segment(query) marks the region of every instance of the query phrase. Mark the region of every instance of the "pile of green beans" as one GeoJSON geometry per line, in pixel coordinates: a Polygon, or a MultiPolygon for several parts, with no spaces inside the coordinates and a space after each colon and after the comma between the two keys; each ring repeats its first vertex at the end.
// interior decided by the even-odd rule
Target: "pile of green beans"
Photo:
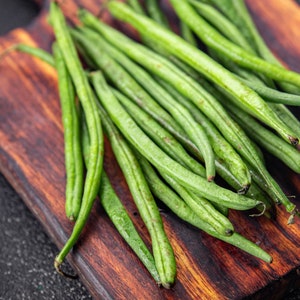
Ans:
{"type": "Polygon", "coordinates": [[[78,14],[82,24],[75,28],[69,27],[57,3],[51,1],[49,21],[54,31],[53,55],[42,50],[24,45],[15,45],[10,48],[33,55],[53,66],[57,71],[65,145],[66,187],[66,216],[75,223],[71,235],[56,258],[54,265],[58,272],[65,275],[60,266],[78,239],[87,220],[97,194],[104,209],[118,231],[143,263],[155,281],[167,289],[175,283],[177,269],[174,251],[166,233],[158,207],[161,200],[179,218],[221,240],[231,244],[270,264],[272,257],[261,248],[238,233],[239,228],[234,227],[228,214],[230,209],[241,210],[258,209],[256,216],[276,217],[276,204],[283,204],[288,214],[288,224],[292,223],[299,212],[268,171],[260,146],[284,163],[296,173],[300,174],[300,155],[298,143],[300,135],[300,123],[286,105],[300,106],[300,75],[283,68],[271,53],[256,30],[243,0],[170,0],[171,4],[179,19],[180,35],[172,32],[169,21],[160,8],[158,1],[153,0],[142,3],[136,0],[128,0],[126,4],[111,0],[107,5],[109,12],[116,18],[129,23],[141,33],[141,42],[134,41],[85,10],[80,10],[78,14]],[[147,248],[130,218],[125,207],[115,193],[103,168],[104,150],[103,134],[107,136],[136,206],[150,236],[152,251],[147,248]],[[84,69],[79,59],[79,53],[88,66],[89,72],[84,69]],[[206,45],[206,52],[198,48],[199,40],[206,45]]]}

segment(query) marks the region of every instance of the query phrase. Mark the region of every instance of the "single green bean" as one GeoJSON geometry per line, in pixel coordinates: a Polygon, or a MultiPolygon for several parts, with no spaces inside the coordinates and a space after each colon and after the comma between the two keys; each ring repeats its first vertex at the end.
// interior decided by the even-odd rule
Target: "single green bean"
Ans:
{"type": "MultiPolygon", "coordinates": [[[[99,109],[104,126],[109,138],[113,151],[125,177],[134,200],[141,216],[150,234],[152,243],[153,254],[158,272],[163,286],[169,288],[174,282],[176,274],[176,265],[173,250],[164,230],[163,223],[157,207],[152,195],[146,182],[138,162],[130,148],[120,134],[113,125],[109,118],[104,116],[103,109],[99,109]]],[[[107,85],[103,76],[99,71],[98,71],[91,74],[91,80],[93,84],[99,101],[104,102],[106,101],[110,103],[109,105],[114,105],[114,95],[107,85]]],[[[124,126],[131,126],[128,123],[124,126]]]]}
{"type": "Polygon", "coordinates": [[[54,265],[57,271],[61,273],[60,266],[66,256],[76,242],[87,220],[99,188],[102,170],[103,156],[104,147],[101,124],[101,121],[96,109],[96,104],[94,100],[92,92],[85,74],[83,70],[74,45],[68,30],[65,19],[57,3],[51,1],[50,8],[50,21],[55,33],[57,43],[60,49],[78,96],[83,108],[85,115],[88,116],[87,123],[89,133],[91,141],[90,146],[89,164],[84,187],[81,208],[71,235],[59,254],[56,256],[54,265]]]}
{"type": "Polygon", "coordinates": [[[269,263],[272,261],[271,256],[255,244],[251,242],[242,236],[235,232],[230,236],[225,236],[218,233],[213,229],[211,225],[201,220],[183,200],[172,190],[164,183],[163,183],[147,160],[139,156],[139,161],[150,187],[154,195],[170,208],[173,213],[183,220],[204,231],[210,235],[233,245],[252,255],[253,255],[269,263]]]}
{"type": "MultiPolygon", "coordinates": [[[[275,103],[277,103],[292,106],[300,106],[300,96],[298,95],[282,92],[278,90],[271,88],[270,88],[263,84],[259,83],[255,83],[252,81],[239,77],[239,79],[243,82],[249,87],[255,91],[264,99],[268,102],[275,103]]],[[[297,134],[296,130],[295,133],[297,134]]]]}
{"type": "MultiPolygon", "coordinates": [[[[109,10],[114,16],[135,26],[138,31],[159,43],[164,49],[183,60],[213,81],[220,85],[233,95],[235,101],[246,110],[260,119],[274,129],[286,140],[293,144],[298,144],[298,138],[281,121],[258,95],[235,77],[228,71],[204,53],[187,43],[181,38],[169,30],[167,30],[146,17],[136,14],[127,6],[122,2],[111,1],[108,5],[109,10]]],[[[171,0],[173,5],[178,14],[188,25],[192,27],[196,24],[199,25],[198,19],[198,15],[186,1],[171,0]]],[[[283,72],[293,78],[300,83],[300,75],[283,69],[279,68],[283,72]]]]}
{"type": "Polygon", "coordinates": [[[144,10],[142,6],[138,0],[127,0],[127,2],[137,13],[144,14],[144,10]]]}
{"type": "MultiPolygon", "coordinates": [[[[255,207],[261,204],[261,202],[239,195],[220,187],[212,182],[208,182],[204,179],[185,168],[165,154],[136,124],[124,109],[115,97],[109,97],[109,99],[102,97],[100,100],[115,124],[130,143],[143,155],[161,171],[176,179],[181,184],[200,194],[207,199],[224,205],[231,208],[243,210],[255,207]]],[[[98,79],[93,76],[94,80],[98,79]]]]}
{"type": "Polygon", "coordinates": [[[206,133],[200,124],[196,122],[190,112],[183,106],[179,103],[164,89],[154,80],[152,76],[127,57],[124,54],[114,47],[110,45],[98,34],[90,29],[86,29],[82,32],[91,39],[92,43],[90,44],[85,43],[85,47],[98,47],[104,51],[108,55],[122,65],[149,94],[161,105],[169,112],[185,132],[191,141],[196,145],[203,156],[207,172],[207,177],[208,181],[212,181],[215,176],[215,156],[206,133]]]}
{"type": "MultiPolygon", "coordinates": [[[[269,105],[274,112],[278,115],[281,120],[294,131],[298,136],[300,133],[300,122],[297,118],[285,105],[281,104],[269,103],[269,105]]],[[[299,145],[297,145],[298,149],[300,149],[299,145]]]]}
{"type": "MultiPolygon", "coordinates": [[[[157,283],[160,284],[160,278],[156,268],[154,259],[152,255],[143,241],[136,229],[125,208],[111,185],[110,181],[104,170],[103,171],[99,191],[98,193],[100,201],[105,211],[116,228],[120,234],[127,243],[135,253],[147,269],[157,283]]],[[[84,156],[86,166],[88,166],[89,154],[89,146],[90,142],[88,133],[86,125],[86,122],[82,122],[82,145],[84,156]]]]}
{"type": "Polygon", "coordinates": [[[83,169],[83,164],[80,140],[80,124],[75,101],[75,90],[61,53],[61,52],[56,43],[53,43],[53,53],[55,61],[55,65],[58,75],[58,82],[62,115],[62,119],[64,132],[64,146],[65,158],[66,180],[66,199],[65,208],[67,217],[72,221],[76,220],[80,211],[83,189],[84,174],[83,169]]]}

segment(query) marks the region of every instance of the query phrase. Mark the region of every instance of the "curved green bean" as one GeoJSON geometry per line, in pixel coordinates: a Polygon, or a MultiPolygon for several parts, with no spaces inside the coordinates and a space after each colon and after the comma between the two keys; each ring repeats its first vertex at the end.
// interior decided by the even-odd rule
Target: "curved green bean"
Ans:
{"type": "Polygon", "coordinates": [[[102,170],[104,145],[103,140],[101,124],[101,121],[96,109],[96,104],[94,100],[92,92],[85,74],[82,68],[74,45],[70,35],[63,15],[56,2],[51,2],[50,7],[50,21],[55,33],[57,43],[60,49],[78,96],[83,108],[85,115],[88,115],[87,124],[91,142],[90,145],[89,165],[84,186],[81,208],[77,219],[70,237],[55,259],[54,266],[58,272],[63,273],[60,269],[60,266],[66,256],[76,242],[87,220],[99,188],[102,170]]]}
{"type": "MultiPolygon", "coordinates": [[[[293,144],[297,144],[299,141],[295,134],[288,128],[281,121],[258,95],[235,77],[228,71],[205,54],[187,43],[181,38],[170,31],[165,29],[146,17],[136,14],[127,6],[122,2],[111,1],[108,5],[109,10],[114,16],[135,26],[138,31],[152,39],[167,51],[178,57],[186,62],[213,81],[220,85],[232,95],[237,104],[241,106],[251,114],[257,117],[274,129],[286,140],[293,144]]],[[[173,5],[178,14],[186,23],[192,27],[196,24],[200,23],[197,13],[190,7],[186,1],[171,0],[173,5]]],[[[278,68],[290,77],[298,80],[300,86],[300,75],[286,70],[282,68],[278,68]]]]}
{"type": "Polygon", "coordinates": [[[58,76],[58,82],[62,115],[63,126],[64,130],[64,146],[65,158],[66,180],[66,199],[65,208],[67,217],[72,221],[76,220],[80,211],[83,189],[84,174],[83,169],[83,164],[80,140],[80,124],[75,102],[75,90],[61,53],[61,52],[56,43],[53,43],[53,53],[58,76]]]}

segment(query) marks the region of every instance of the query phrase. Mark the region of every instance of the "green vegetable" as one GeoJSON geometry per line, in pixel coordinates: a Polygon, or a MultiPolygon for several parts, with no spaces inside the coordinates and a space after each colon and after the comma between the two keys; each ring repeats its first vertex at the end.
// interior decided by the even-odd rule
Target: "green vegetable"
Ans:
{"type": "Polygon", "coordinates": [[[87,117],[87,125],[90,138],[90,152],[88,169],[84,186],[81,208],[71,235],[62,249],[55,259],[55,263],[54,264],[57,271],[61,273],[60,266],[66,256],[76,242],[87,220],[99,188],[102,169],[104,145],[100,118],[97,112],[95,101],[87,79],[81,65],[73,43],[68,30],[63,14],[55,2],[51,2],[50,7],[50,21],[55,33],[57,43],[62,55],[70,75],[84,112],[87,117]]]}
{"type": "Polygon", "coordinates": [[[83,164],[80,139],[80,125],[79,118],[75,102],[75,94],[74,87],[60,51],[60,50],[55,42],[53,45],[53,51],[55,59],[55,64],[58,74],[58,82],[62,115],[63,126],[64,130],[64,142],[65,144],[64,149],[65,157],[66,179],[66,201],[65,208],[67,217],[74,222],[77,218],[81,207],[81,202],[83,190],[83,183],[84,179],[83,164]]]}
{"type": "MultiPolygon", "coordinates": [[[[103,122],[115,155],[125,177],[131,193],[141,216],[150,234],[152,243],[153,254],[156,267],[160,277],[161,283],[165,288],[169,288],[174,283],[176,274],[176,264],[172,247],[165,233],[162,220],[157,207],[140,167],[138,162],[132,152],[130,148],[119,133],[111,123],[108,118],[104,118],[104,114],[102,113],[103,122]]],[[[91,74],[91,80],[93,84],[99,100],[107,110],[107,105],[109,102],[109,106],[114,106],[115,99],[113,94],[107,85],[102,74],[98,71],[91,74]]],[[[124,123],[123,126],[130,126],[130,123],[124,123]]]]}

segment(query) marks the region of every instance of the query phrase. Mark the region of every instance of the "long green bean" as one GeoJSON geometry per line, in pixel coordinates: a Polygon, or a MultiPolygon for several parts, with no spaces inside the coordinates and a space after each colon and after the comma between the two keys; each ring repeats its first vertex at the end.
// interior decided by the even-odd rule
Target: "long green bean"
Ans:
{"type": "Polygon", "coordinates": [[[67,217],[72,221],[76,220],[80,211],[83,189],[84,174],[83,169],[83,164],[80,140],[80,124],[75,101],[75,90],[62,56],[61,52],[56,43],[53,43],[53,53],[55,61],[55,65],[58,75],[58,82],[62,115],[63,126],[64,130],[64,146],[65,158],[66,180],[66,199],[65,208],[67,217]]]}
{"type": "Polygon", "coordinates": [[[84,186],[81,208],[77,219],[70,237],[58,255],[56,256],[54,265],[57,271],[61,273],[60,266],[66,256],[76,242],[87,220],[99,188],[102,170],[104,145],[103,140],[101,124],[101,121],[96,109],[96,105],[86,76],[82,68],[63,15],[59,7],[55,2],[51,2],[50,7],[50,21],[55,33],[57,43],[60,49],[75,88],[77,94],[82,105],[85,115],[88,115],[87,124],[91,142],[90,145],[90,156],[88,169],[84,186]]]}

